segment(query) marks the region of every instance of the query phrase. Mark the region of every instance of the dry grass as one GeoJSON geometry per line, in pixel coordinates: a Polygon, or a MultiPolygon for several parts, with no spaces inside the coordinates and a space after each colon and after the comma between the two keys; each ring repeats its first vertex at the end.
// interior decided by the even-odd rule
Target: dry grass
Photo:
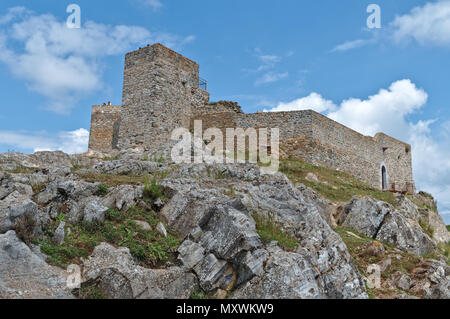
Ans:
{"type": "Polygon", "coordinates": [[[146,177],[144,176],[117,175],[109,174],[91,173],[87,173],[77,172],[75,174],[85,181],[94,183],[98,182],[109,187],[114,187],[122,185],[141,185],[145,183],[146,177]]]}
{"type": "MultiPolygon", "coordinates": [[[[366,248],[370,245],[380,244],[372,239],[345,227],[339,227],[334,230],[341,236],[358,268],[358,269],[363,276],[368,276],[367,270],[369,265],[377,264],[386,258],[390,258],[392,262],[390,266],[383,272],[381,274],[382,283],[387,280],[391,279],[392,275],[398,271],[399,271],[413,277],[413,270],[423,264],[425,259],[417,256],[396,250],[393,246],[387,243],[382,243],[385,249],[385,253],[378,256],[375,256],[368,254],[366,248]],[[356,234],[359,238],[351,235],[350,233],[356,234]]],[[[387,289],[382,284],[382,287],[378,289],[377,288],[367,289],[370,298],[375,299],[381,299],[392,298],[402,292],[397,289],[387,289]]]]}
{"type": "Polygon", "coordinates": [[[299,243],[297,239],[289,234],[283,231],[280,225],[279,226],[271,216],[267,217],[254,213],[252,215],[256,223],[256,228],[259,235],[262,241],[266,244],[268,244],[273,241],[277,241],[281,248],[287,251],[295,251],[299,243]]]}
{"type": "Polygon", "coordinates": [[[280,160],[280,171],[284,173],[293,183],[301,183],[313,189],[327,199],[333,202],[348,202],[354,195],[363,195],[370,196],[376,199],[389,203],[394,206],[397,204],[394,196],[391,192],[384,192],[376,189],[360,181],[354,177],[346,173],[309,164],[299,159],[280,160]],[[313,182],[306,179],[307,173],[314,173],[318,178],[320,182],[313,182]]]}

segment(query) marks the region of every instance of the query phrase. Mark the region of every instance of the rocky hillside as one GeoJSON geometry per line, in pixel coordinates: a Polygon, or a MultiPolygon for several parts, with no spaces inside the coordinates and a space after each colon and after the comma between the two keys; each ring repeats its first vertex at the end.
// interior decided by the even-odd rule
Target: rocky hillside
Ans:
{"type": "Polygon", "coordinates": [[[449,233],[438,213],[433,199],[425,193],[409,196],[378,192],[342,173],[331,171],[291,159],[282,161],[282,172],[275,175],[261,175],[259,167],[251,164],[221,165],[192,164],[176,165],[170,162],[168,145],[151,153],[123,152],[105,156],[69,155],[59,152],[42,152],[31,155],[8,153],[0,156],[0,298],[377,298],[450,298],[449,233]],[[67,287],[77,269],[80,269],[81,287],[73,289],[67,287]],[[371,279],[374,264],[379,268],[379,283],[374,287],[366,282],[366,277],[371,279]]]}

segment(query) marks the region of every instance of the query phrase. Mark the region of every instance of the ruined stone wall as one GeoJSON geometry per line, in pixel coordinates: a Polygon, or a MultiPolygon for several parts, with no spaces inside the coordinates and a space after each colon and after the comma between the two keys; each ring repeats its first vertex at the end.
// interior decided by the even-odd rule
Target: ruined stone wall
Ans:
{"type": "Polygon", "coordinates": [[[405,192],[414,192],[414,184],[412,176],[411,154],[409,145],[394,139],[384,134],[378,134],[374,137],[365,136],[316,112],[310,110],[302,111],[265,113],[243,114],[218,108],[216,113],[208,107],[206,112],[194,116],[191,121],[191,129],[193,129],[193,120],[202,120],[203,130],[213,127],[221,129],[224,136],[226,128],[280,128],[280,148],[286,153],[292,156],[301,158],[313,164],[343,171],[378,189],[382,188],[381,169],[383,165],[387,168],[389,190],[405,192]]]}
{"type": "Polygon", "coordinates": [[[410,153],[411,147],[407,144],[390,137],[384,134],[378,134],[374,137],[365,136],[318,113],[313,112],[312,125],[312,137],[317,145],[310,148],[314,150],[309,157],[312,162],[316,164],[344,171],[355,176],[370,185],[377,188],[382,188],[381,171],[382,166],[386,167],[388,175],[387,185],[387,189],[395,191],[408,192],[414,192],[414,185],[412,174],[411,154],[410,153]]]}
{"type": "Polygon", "coordinates": [[[91,123],[89,141],[89,150],[92,150],[100,152],[108,152],[112,150],[114,144],[117,142],[116,139],[119,127],[119,122],[121,110],[121,106],[105,105],[101,106],[95,105],[92,108],[91,123]]]}
{"type": "Polygon", "coordinates": [[[215,113],[209,109],[211,107],[208,107],[208,111],[194,116],[191,120],[191,129],[193,129],[193,120],[202,120],[203,129],[205,130],[212,127],[216,127],[225,131],[226,128],[241,128],[245,129],[249,128],[253,128],[257,129],[262,128],[280,128],[280,139],[290,138],[302,135],[311,135],[311,111],[302,111],[284,112],[244,114],[230,111],[226,112],[219,108],[221,112],[215,113]]]}
{"type": "Polygon", "coordinates": [[[411,193],[415,193],[415,187],[412,169],[412,161],[411,146],[408,144],[393,138],[383,133],[379,133],[373,138],[378,144],[381,149],[385,148],[384,155],[384,163],[387,169],[390,188],[400,191],[405,191],[411,193]]]}
{"type": "Polygon", "coordinates": [[[123,95],[123,109],[121,115],[117,147],[121,149],[136,148],[147,150],[169,141],[173,130],[179,127],[188,127],[192,109],[198,103],[203,104],[209,97],[205,91],[198,89],[199,73],[199,68],[198,64],[159,44],[155,44],[127,54],[125,60],[123,95]]]}

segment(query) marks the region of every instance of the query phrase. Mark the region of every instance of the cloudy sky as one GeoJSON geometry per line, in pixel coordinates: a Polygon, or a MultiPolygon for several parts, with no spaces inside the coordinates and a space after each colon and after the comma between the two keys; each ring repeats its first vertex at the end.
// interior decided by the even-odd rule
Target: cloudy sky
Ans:
{"type": "Polygon", "coordinates": [[[276,3],[267,0],[187,1],[166,0],[70,1],[42,0],[38,1],[2,0],[0,6],[0,152],[15,150],[25,152],[60,149],[72,153],[86,151],[91,105],[110,101],[114,104],[121,104],[123,61],[124,53],[153,42],[161,42],[200,63],[202,77],[207,79],[212,100],[228,99],[238,101],[246,112],[314,109],[366,135],[382,131],[412,144],[415,177],[418,188],[433,193],[438,200],[441,213],[450,224],[450,0],[421,1],[417,0],[402,1],[382,0],[371,1],[351,0],[340,1],[330,0],[311,1],[283,0],[276,3]],[[67,5],[77,3],[81,9],[81,29],[67,29],[67,5]],[[381,9],[381,29],[367,28],[367,6],[375,2],[381,9]]]}

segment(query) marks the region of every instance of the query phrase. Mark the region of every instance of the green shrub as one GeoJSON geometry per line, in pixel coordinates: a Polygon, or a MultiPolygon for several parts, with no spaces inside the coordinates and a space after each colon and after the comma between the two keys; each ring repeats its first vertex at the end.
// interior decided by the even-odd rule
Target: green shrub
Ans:
{"type": "Polygon", "coordinates": [[[125,218],[125,214],[120,211],[116,209],[109,209],[105,215],[106,219],[119,223],[122,222],[125,218]]]}
{"type": "Polygon", "coordinates": [[[102,292],[96,283],[87,282],[83,283],[82,283],[78,293],[78,298],[81,299],[93,300],[100,299],[107,299],[106,295],[102,292]]]}
{"type": "Polygon", "coordinates": [[[99,183],[98,189],[96,193],[99,196],[104,196],[108,194],[109,190],[108,186],[102,183],[100,185],[99,183]]]}
{"type": "Polygon", "coordinates": [[[52,225],[44,238],[35,242],[41,245],[42,252],[50,256],[48,260],[50,264],[65,268],[69,265],[75,263],[79,264],[82,258],[86,258],[92,254],[93,249],[102,242],[106,242],[118,247],[128,247],[132,256],[143,265],[149,267],[158,267],[163,265],[168,261],[176,262],[176,248],[180,245],[180,240],[169,230],[169,235],[165,238],[155,230],[157,225],[160,221],[155,212],[146,210],[139,207],[132,207],[126,212],[122,212],[115,209],[111,209],[105,214],[106,220],[102,223],[84,223],[81,225],[67,225],[72,231],[66,235],[65,242],[61,245],[55,244],[51,239],[54,231],[59,223],[64,220],[65,214],[58,215],[57,219],[52,225]],[[135,220],[147,221],[151,226],[153,230],[144,230],[136,224],[135,220]]]}
{"type": "Polygon", "coordinates": [[[280,247],[288,251],[294,251],[299,243],[297,239],[289,234],[284,232],[278,224],[277,224],[272,216],[267,217],[254,213],[253,217],[256,223],[257,231],[260,237],[264,244],[268,244],[273,241],[277,241],[280,247]]]}
{"type": "Polygon", "coordinates": [[[427,235],[432,238],[434,234],[434,230],[431,226],[426,220],[422,219],[420,219],[419,222],[419,224],[423,230],[427,235]]]}
{"type": "Polygon", "coordinates": [[[152,202],[160,198],[163,200],[165,199],[165,194],[164,196],[163,188],[160,184],[157,178],[153,177],[150,181],[148,177],[147,176],[144,186],[143,192],[143,196],[146,201],[150,201],[152,202]]]}
{"type": "Polygon", "coordinates": [[[153,158],[153,162],[161,163],[161,164],[165,162],[165,159],[163,155],[162,154],[158,156],[156,156],[153,158]]]}
{"type": "Polygon", "coordinates": [[[201,300],[208,299],[208,297],[206,293],[202,291],[195,291],[191,293],[190,298],[190,299],[197,300],[201,300]]]}

